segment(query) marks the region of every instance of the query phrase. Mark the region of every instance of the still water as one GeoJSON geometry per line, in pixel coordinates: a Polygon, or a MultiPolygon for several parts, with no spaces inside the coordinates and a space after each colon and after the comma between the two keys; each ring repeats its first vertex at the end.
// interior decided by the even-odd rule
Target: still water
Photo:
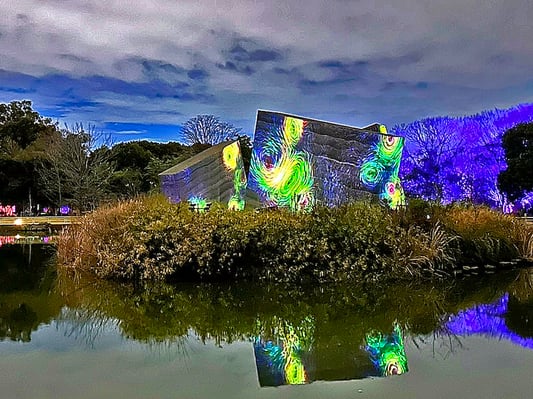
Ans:
{"type": "Polygon", "coordinates": [[[533,398],[533,270],[524,270],[445,285],[335,286],[293,288],[244,284],[234,285],[151,285],[138,287],[57,276],[53,261],[53,248],[47,245],[13,245],[7,242],[0,246],[0,398],[302,398],[533,398]]]}

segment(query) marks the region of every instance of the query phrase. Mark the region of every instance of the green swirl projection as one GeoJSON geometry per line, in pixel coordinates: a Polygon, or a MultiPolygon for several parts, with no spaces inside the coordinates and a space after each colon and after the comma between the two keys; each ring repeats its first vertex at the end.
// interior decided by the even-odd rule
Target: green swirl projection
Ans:
{"type": "Polygon", "coordinates": [[[374,189],[379,185],[382,180],[382,177],[385,171],[383,164],[379,163],[377,160],[372,158],[367,161],[363,163],[360,169],[360,177],[363,184],[369,188],[374,189]]]}
{"type": "Polygon", "coordinates": [[[391,335],[386,335],[379,332],[373,332],[366,335],[366,344],[365,349],[370,355],[371,360],[381,376],[386,376],[402,374],[408,371],[407,358],[405,352],[402,333],[398,325],[396,324],[391,335]]]}
{"type": "Polygon", "coordinates": [[[403,147],[403,138],[386,134],[386,127],[381,124],[379,139],[368,156],[364,160],[360,167],[360,180],[365,187],[375,192],[377,191],[380,199],[386,202],[391,209],[396,209],[401,206],[405,205],[405,195],[398,175],[403,147]]]}
{"type": "Polygon", "coordinates": [[[273,206],[287,207],[294,211],[305,210],[310,210],[314,204],[313,186],[314,182],[312,169],[309,156],[306,152],[297,150],[296,146],[303,136],[305,129],[305,121],[300,119],[286,116],[281,121],[272,131],[265,143],[252,154],[251,167],[250,171],[267,203],[273,206]]]}

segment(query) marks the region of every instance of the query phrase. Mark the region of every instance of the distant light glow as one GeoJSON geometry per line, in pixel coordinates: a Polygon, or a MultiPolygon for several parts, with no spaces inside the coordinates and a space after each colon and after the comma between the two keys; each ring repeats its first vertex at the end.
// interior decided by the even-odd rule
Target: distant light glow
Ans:
{"type": "Polygon", "coordinates": [[[71,209],[70,206],[66,205],[64,205],[60,207],[60,214],[64,216],[67,215],[68,215],[71,213],[71,209]]]}
{"type": "Polygon", "coordinates": [[[1,205],[0,203],[0,216],[4,216],[11,217],[16,216],[16,206],[14,205],[1,205]]]}
{"type": "Polygon", "coordinates": [[[207,200],[201,197],[195,196],[193,196],[189,198],[188,202],[194,207],[196,211],[200,212],[204,212],[208,209],[208,204],[207,200]]]}

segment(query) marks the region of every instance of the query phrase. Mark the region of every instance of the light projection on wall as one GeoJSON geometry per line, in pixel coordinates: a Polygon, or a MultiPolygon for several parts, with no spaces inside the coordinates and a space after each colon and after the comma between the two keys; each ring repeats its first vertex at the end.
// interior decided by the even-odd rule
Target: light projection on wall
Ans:
{"type": "Polygon", "coordinates": [[[310,210],[314,204],[313,177],[309,156],[305,151],[297,151],[296,147],[304,134],[306,124],[304,120],[287,116],[280,116],[268,129],[259,145],[259,136],[254,143],[250,172],[257,189],[268,206],[288,207],[293,210],[310,210]]]}
{"type": "Polygon", "coordinates": [[[245,193],[247,182],[245,171],[240,149],[239,142],[235,142],[223,148],[223,162],[227,170],[233,174],[233,180],[234,192],[228,202],[228,208],[234,210],[243,210],[245,206],[245,193]]]}
{"type": "Polygon", "coordinates": [[[173,203],[184,201],[189,201],[192,205],[197,204],[201,205],[201,201],[210,202],[215,201],[227,204],[229,209],[242,210],[245,206],[245,195],[247,180],[241,153],[240,146],[238,141],[220,143],[161,173],[160,175],[162,193],[173,203]]]}
{"type": "Polygon", "coordinates": [[[367,334],[365,350],[368,352],[377,372],[382,376],[389,376],[402,374],[408,372],[407,358],[405,352],[401,330],[399,326],[395,324],[392,334],[386,335],[379,332],[374,332],[367,334]]]}
{"type": "Polygon", "coordinates": [[[361,129],[269,111],[258,111],[256,125],[248,189],[257,194],[263,204],[272,207],[285,207],[295,211],[311,209],[316,203],[331,206],[337,206],[347,202],[378,195],[390,207],[395,208],[404,203],[403,191],[398,175],[403,145],[403,138],[365,128],[361,129]]]}
{"type": "Polygon", "coordinates": [[[508,326],[506,320],[506,316],[509,310],[509,294],[507,293],[491,304],[486,304],[476,305],[455,315],[451,316],[444,326],[444,331],[459,336],[465,336],[476,335],[485,336],[497,339],[506,339],[525,348],[533,349],[533,336],[528,337],[524,337],[511,330],[508,326]]]}
{"type": "Polygon", "coordinates": [[[405,205],[405,197],[398,174],[399,172],[403,146],[403,139],[397,136],[388,135],[385,126],[381,125],[380,130],[381,135],[369,154],[363,161],[360,168],[360,179],[364,186],[373,191],[379,193],[379,198],[387,203],[390,208],[395,209],[401,206],[405,205]]]}

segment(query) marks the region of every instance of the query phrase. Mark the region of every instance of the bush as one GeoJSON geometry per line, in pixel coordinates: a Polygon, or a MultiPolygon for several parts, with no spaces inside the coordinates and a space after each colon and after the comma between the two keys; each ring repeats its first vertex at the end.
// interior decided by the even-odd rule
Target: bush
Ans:
{"type": "Polygon", "coordinates": [[[292,213],[286,210],[270,210],[233,212],[215,203],[207,213],[192,213],[186,203],[172,205],[162,196],[151,196],[104,207],[85,217],[80,225],[72,226],[61,235],[58,246],[60,264],[67,270],[86,271],[106,279],[136,280],[224,280],[245,279],[284,282],[312,282],[425,278],[449,275],[458,264],[485,264],[522,257],[531,258],[532,229],[514,218],[480,207],[452,205],[447,207],[418,203],[400,213],[391,211],[372,203],[360,202],[333,208],[318,207],[310,213],[292,213]]]}

